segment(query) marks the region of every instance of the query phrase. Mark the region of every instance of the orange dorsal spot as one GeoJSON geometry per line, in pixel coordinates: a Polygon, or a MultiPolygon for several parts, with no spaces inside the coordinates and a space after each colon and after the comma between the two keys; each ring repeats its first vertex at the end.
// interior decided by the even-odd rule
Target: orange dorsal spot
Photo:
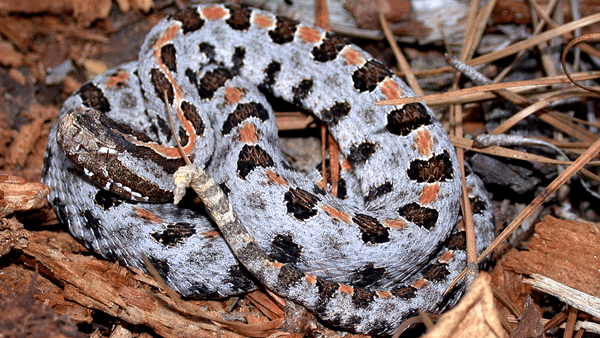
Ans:
{"type": "Polygon", "coordinates": [[[160,52],[162,47],[166,44],[171,42],[175,37],[179,31],[180,27],[181,26],[177,24],[173,24],[163,32],[163,33],[158,40],[154,43],[153,48],[154,52],[153,55],[155,59],[156,60],[160,61],[160,52]]]}
{"type": "Polygon", "coordinates": [[[341,163],[341,169],[345,172],[350,172],[352,170],[352,166],[348,160],[344,157],[341,163]]]}
{"type": "Polygon", "coordinates": [[[402,93],[402,92],[397,83],[391,79],[387,78],[382,82],[381,87],[381,92],[385,95],[387,99],[395,99],[400,97],[402,93]]]}
{"type": "Polygon", "coordinates": [[[307,274],[305,274],[305,279],[307,283],[312,284],[316,283],[317,279],[317,277],[313,275],[307,274]]]}
{"type": "Polygon", "coordinates": [[[447,263],[452,259],[454,255],[453,252],[449,251],[448,251],[441,255],[437,262],[443,263],[447,263]]]}
{"type": "Polygon", "coordinates": [[[420,129],[416,134],[415,138],[415,142],[417,149],[418,152],[425,157],[430,157],[432,153],[432,142],[430,133],[425,129],[420,129]]]}
{"type": "Polygon", "coordinates": [[[271,17],[264,15],[259,14],[254,16],[253,22],[259,26],[260,27],[264,28],[268,28],[274,26],[275,22],[271,17]]]}
{"type": "Polygon", "coordinates": [[[340,220],[346,224],[350,224],[351,222],[351,216],[347,213],[341,211],[331,206],[327,205],[324,205],[320,207],[331,217],[340,220]]]}
{"type": "Polygon", "coordinates": [[[270,261],[266,260],[267,263],[275,268],[280,269],[284,267],[285,265],[285,264],[275,261],[270,261]]]}
{"type": "Polygon", "coordinates": [[[224,97],[226,102],[229,103],[235,104],[239,102],[243,96],[244,92],[241,88],[233,87],[226,87],[225,90],[225,95],[224,97]]]}
{"type": "Polygon", "coordinates": [[[129,73],[124,71],[122,71],[113,76],[110,77],[106,82],[106,87],[109,88],[115,87],[115,86],[124,84],[128,78],[129,77],[129,73]]]}
{"type": "Polygon", "coordinates": [[[303,41],[307,43],[311,43],[313,44],[317,43],[322,40],[321,32],[317,29],[312,27],[300,26],[298,30],[298,37],[303,41]]]}
{"type": "Polygon", "coordinates": [[[428,280],[424,279],[418,279],[413,285],[416,289],[420,289],[421,288],[428,284],[428,280]]]}
{"type": "Polygon", "coordinates": [[[207,231],[209,232],[204,232],[200,234],[202,237],[207,238],[211,238],[220,237],[220,232],[216,231],[207,231]]]}
{"type": "Polygon", "coordinates": [[[338,290],[343,293],[348,294],[353,294],[354,292],[354,288],[350,286],[342,284],[340,284],[338,290]]]}
{"type": "Polygon", "coordinates": [[[161,223],[164,221],[161,219],[155,214],[145,209],[144,209],[137,207],[135,209],[138,215],[141,219],[143,219],[156,223],[161,223]]]}
{"type": "Polygon", "coordinates": [[[385,291],[376,291],[376,295],[377,293],[378,297],[383,298],[391,298],[392,296],[393,295],[389,292],[385,291]]]}
{"type": "Polygon", "coordinates": [[[217,20],[222,18],[227,15],[228,12],[224,9],[220,7],[216,6],[210,6],[203,9],[202,10],[202,15],[205,19],[210,20],[217,20]]]}
{"type": "Polygon", "coordinates": [[[426,205],[435,201],[436,201],[438,192],[439,192],[439,186],[437,182],[425,186],[422,192],[420,199],[420,204],[422,205],[426,205]]]}
{"type": "Polygon", "coordinates": [[[406,222],[403,221],[399,219],[394,219],[390,220],[383,220],[382,223],[386,226],[392,228],[401,229],[406,227],[406,222]]]}
{"type": "Polygon", "coordinates": [[[276,173],[270,170],[268,170],[267,169],[266,174],[270,182],[280,185],[284,186],[288,186],[288,182],[276,173]]]}
{"type": "Polygon", "coordinates": [[[345,59],[345,63],[351,65],[357,65],[359,66],[364,64],[365,60],[361,53],[351,47],[346,47],[343,51],[341,56],[345,59]]]}
{"type": "Polygon", "coordinates": [[[249,122],[244,122],[244,123],[238,130],[238,140],[241,142],[248,144],[256,144],[258,140],[258,132],[255,125],[253,123],[249,122]]]}

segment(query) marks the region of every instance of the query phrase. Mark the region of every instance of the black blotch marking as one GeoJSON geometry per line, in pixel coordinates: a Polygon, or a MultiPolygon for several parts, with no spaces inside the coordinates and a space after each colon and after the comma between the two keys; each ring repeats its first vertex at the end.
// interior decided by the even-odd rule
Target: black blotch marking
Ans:
{"type": "Polygon", "coordinates": [[[195,297],[206,299],[213,298],[219,298],[220,295],[219,295],[217,291],[210,291],[209,287],[203,284],[197,282],[193,282],[189,288],[188,286],[187,293],[185,294],[190,294],[194,296],[195,297]]]}
{"type": "Polygon", "coordinates": [[[160,56],[162,61],[172,73],[177,71],[176,54],[176,50],[174,45],[172,44],[168,44],[161,47],[160,56]]]}
{"type": "Polygon", "coordinates": [[[451,250],[465,250],[466,248],[466,235],[465,231],[462,231],[451,234],[447,241],[447,242],[446,246],[451,250]]]}
{"type": "Polygon", "coordinates": [[[243,47],[235,47],[232,57],[233,70],[235,74],[239,74],[241,68],[243,67],[244,63],[244,59],[246,51],[243,47]]]}
{"type": "Polygon", "coordinates": [[[371,323],[366,326],[366,331],[370,332],[370,334],[377,335],[385,335],[386,332],[390,332],[397,327],[397,323],[395,327],[394,324],[388,320],[384,319],[378,319],[371,322],[371,323]]]}
{"type": "Polygon", "coordinates": [[[252,171],[258,167],[266,168],[275,166],[273,160],[269,154],[263,149],[258,145],[244,145],[241,151],[240,150],[237,166],[238,173],[241,179],[245,179],[252,171]]]}
{"type": "Polygon", "coordinates": [[[204,54],[209,60],[214,61],[214,60],[216,56],[215,51],[215,47],[208,43],[204,42],[199,44],[199,49],[200,53],[204,54]]]}
{"type": "Polygon", "coordinates": [[[362,288],[354,288],[354,292],[352,295],[352,301],[354,305],[359,308],[365,308],[369,307],[373,300],[376,296],[375,292],[362,288]]]}
{"type": "Polygon", "coordinates": [[[390,292],[393,296],[403,299],[410,299],[415,297],[416,295],[417,290],[415,287],[408,285],[410,286],[403,286],[392,289],[390,292]]]}
{"type": "Polygon", "coordinates": [[[168,100],[168,104],[172,103],[174,99],[174,90],[170,82],[164,74],[160,70],[155,68],[151,70],[151,81],[153,85],[156,94],[165,104],[165,92],[168,100]]]}
{"type": "Polygon", "coordinates": [[[188,144],[189,140],[189,136],[185,129],[182,127],[179,128],[178,136],[181,144],[184,145],[188,144]]]}
{"type": "Polygon", "coordinates": [[[384,226],[375,218],[367,215],[362,214],[358,214],[352,218],[353,222],[358,225],[360,230],[362,234],[362,241],[365,243],[375,244],[389,242],[389,233],[388,229],[384,226]]]}
{"type": "Polygon", "coordinates": [[[146,143],[153,141],[149,136],[135,129],[130,125],[116,121],[107,117],[103,114],[100,118],[100,122],[107,128],[118,131],[119,133],[133,136],[139,141],[146,143]]]}
{"type": "Polygon", "coordinates": [[[303,79],[297,86],[292,88],[293,98],[293,103],[297,105],[301,105],[302,100],[306,98],[313,86],[313,80],[311,79],[303,79]]]}
{"type": "Polygon", "coordinates": [[[427,112],[425,107],[421,103],[405,104],[402,108],[392,110],[387,116],[386,130],[393,134],[401,136],[406,136],[411,132],[423,126],[432,124],[431,116],[427,112]]]}
{"type": "MultiPolygon", "coordinates": [[[[157,117],[156,120],[157,123],[152,125],[151,127],[155,134],[157,134],[161,133],[164,135],[168,135],[169,140],[170,139],[172,134],[171,131],[170,127],[164,119],[160,117],[157,117]]],[[[147,112],[144,113],[147,115],[147,112]]]]}
{"type": "Polygon", "coordinates": [[[436,262],[426,267],[423,271],[423,277],[430,281],[438,282],[444,280],[445,278],[449,273],[447,266],[445,263],[436,262]]]}
{"type": "Polygon", "coordinates": [[[147,255],[148,259],[152,265],[157,271],[160,276],[161,276],[163,280],[168,280],[168,275],[170,271],[170,267],[168,261],[165,259],[161,259],[148,254],[147,255]]]}
{"type": "Polygon", "coordinates": [[[444,153],[433,156],[427,160],[414,160],[410,163],[410,167],[407,171],[409,178],[420,183],[425,182],[429,183],[442,182],[453,178],[453,168],[449,153],[445,150],[444,153]]]}
{"type": "Polygon", "coordinates": [[[390,182],[386,182],[378,186],[370,188],[366,198],[367,201],[371,201],[376,199],[392,191],[393,187],[392,183],[390,182]]]}
{"type": "Polygon", "coordinates": [[[286,263],[295,264],[299,261],[302,255],[302,248],[298,244],[294,242],[294,237],[290,234],[278,234],[271,240],[272,250],[270,256],[273,259],[282,263],[286,263]]]}
{"type": "Polygon", "coordinates": [[[167,247],[174,247],[188,238],[194,235],[196,231],[193,225],[183,222],[179,222],[181,223],[169,224],[164,230],[151,233],[151,236],[158,242],[167,247]]]}
{"type": "Polygon", "coordinates": [[[183,33],[186,34],[189,32],[195,31],[203,27],[204,21],[200,16],[196,9],[197,8],[187,8],[180,11],[173,15],[173,19],[181,22],[182,24],[183,33]]]}
{"type": "Polygon", "coordinates": [[[268,112],[262,104],[254,102],[244,103],[238,104],[236,108],[227,118],[223,125],[222,130],[222,135],[229,135],[232,129],[242,124],[242,122],[252,117],[260,119],[262,121],[266,121],[269,117],[268,112]]]}
{"type": "Polygon", "coordinates": [[[254,284],[248,277],[245,271],[241,267],[240,265],[232,265],[228,270],[229,277],[226,281],[232,284],[232,290],[239,290],[239,292],[246,292],[254,289],[254,284]]]}
{"type": "Polygon", "coordinates": [[[381,280],[386,271],[386,269],[382,267],[380,268],[375,267],[373,263],[369,263],[364,266],[353,273],[351,278],[353,286],[360,287],[364,287],[369,286],[381,280]]]}
{"type": "Polygon", "coordinates": [[[103,189],[99,189],[94,196],[94,200],[97,205],[101,206],[104,210],[108,210],[113,207],[115,207],[119,205],[123,202],[123,200],[118,198],[114,195],[109,192],[108,192],[103,189]]]}
{"type": "Polygon", "coordinates": [[[86,220],[86,228],[91,230],[93,232],[94,238],[98,239],[99,240],[103,239],[102,226],[100,220],[96,217],[94,216],[90,210],[83,210],[80,215],[86,220]]]}
{"type": "MultiPolygon", "coordinates": [[[[209,72],[205,73],[204,77],[198,82],[196,84],[197,89],[199,94],[202,99],[208,99],[212,98],[215,92],[224,85],[226,81],[234,77],[233,73],[230,69],[222,67],[209,72]]],[[[188,76],[191,82],[193,80],[188,76]]],[[[186,75],[188,74],[186,71],[186,75]]]]}
{"type": "Polygon", "coordinates": [[[483,213],[487,208],[487,204],[481,197],[477,196],[475,197],[470,199],[473,214],[483,214],[483,213]]]}
{"type": "Polygon", "coordinates": [[[220,187],[223,191],[226,197],[227,196],[228,196],[231,191],[231,189],[227,186],[226,182],[223,182],[219,184],[220,187]]]}
{"type": "Polygon", "coordinates": [[[325,38],[319,46],[313,48],[312,54],[315,60],[321,62],[327,62],[336,59],[338,54],[345,46],[349,44],[348,40],[336,34],[327,32],[325,38]]]}
{"type": "Polygon", "coordinates": [[[324,196],[328,193],[327,192],[316,184],[314,184],[313,188],[313,192],[317,194],[319,194],[324,196]]]}
{"type": "Polygon", "coordinates": [[[304,274],[294,268],[284,265],[280,270],[277,279],[277,285],[275,286],[275,290],[280,292],[287,293],[290,287],[294,286],[297,282],[301,281],[305,276],[304,274]]]}
{"type": "Polygon", "coordinates": [[[413,202],[403,206],[398,209],[397,213],[404,218],[409,221],[427,230],[431,230],[436,224],[438,217],[438,211],[434,209],[420,206],[418,203],[413,202]]]}
{"type": "Polygon", "coordinates": [[[368,141],[365,141],[357,145],[353,145],[350,147],[350,151],[347,158],[351,165],[354,166],[360,165],[366,162],[376,150],[377,145],[368,141]]]}
{"type": "Polygon", "coordinates": [[[326,312],[327,308],[326,304],[328,303],[327,300],[331,299],[335,294],[339,288],[339,284],[331,281],[325,280],[321,278],[317,278],[316,284],[318,291],[319,299],[324,300],[316,307],[315,311],[319,314],[322,314],[326,312]]]}
{"type": "Polygon", "coordinates": [[[376,60],[370,60],[365,63],[365,65],[357,70],[353,73],[352,78],[354,82],[354,87],[361,92],[369,91],[370,92],[374,90],[380,82],[384,80],[387,77],[392,75],[392,72],[387,68],[380,62],[376,60]]]}
{"type": "Polygon", "coordinates": [[[227,23],[232,29],[241,31],[245,30],[250,27],[250,18],[251,10],[247,7],[236,5],[227,6],[230,11],[230,18],[226,20],[227,23]]]}
{"type": "Polygon", "coordinates": [[[111,108],[108,101],[100,89],[90,82],[81,87],[76,93],[81,97],[83,103],[86,107],[95,109],[103,113],[109,112],[111,108]]]}
{"type": "Polygon", "coordinates": [[[57,197],[54,197],[51,203],[57,215],[57,217],[61,223],[66,224],[64,225],[68,224],[68,215],[66,207],[64,203],[57,197]]]}
{"type": "Polygon", "coordinates": [[[350,105],[345,101],[341,102],[337,102],[327,109],[322,110],[321,115],[321,120],[329,126],[336,125],[344,117],[348,115],[351,109],[350,105]]]}
{"type": "Polygon", "coordinates": [[[293,41],[296,30],[298,25],[298,21],[283,17],[278,16],[277,21],[276,28],[268,33],[274,43],[281,44],[287,43],[293,41]]]}
{"type": "MultiPolygon", "coordinates": [[[[196,135],[202,135],[204,132],[204,127],[205,129],[204,123],[196,107],[191,103],[187,101],[183,101],[180,106],[184,115],[186,119],[190,121],[196,132],[196,135]]],[[[186,142],[179,141],[183,144],[186,142]]]]}
{"type": "Polygon", "coordinates": [[[272,91],[272,87],[275,83],[275,79],[277,75],[281,69],[281,64],[275,61],[273,61],[264,69],[264,73],[266,74],[265,78],[261,84],[260,83],[259,88],[262,90],[266,90],[270,92],[272,91]]]}
{"type": "Polygon", "coordinates": [[[317,196],[309,192],[299,188],[290,188],[284,195],[284,200],[286,204],[287,210],[288,213],[292,213],[297,220],[304,221],[316,215],[318,212],[315,207],[320,200],[317,196]]]}

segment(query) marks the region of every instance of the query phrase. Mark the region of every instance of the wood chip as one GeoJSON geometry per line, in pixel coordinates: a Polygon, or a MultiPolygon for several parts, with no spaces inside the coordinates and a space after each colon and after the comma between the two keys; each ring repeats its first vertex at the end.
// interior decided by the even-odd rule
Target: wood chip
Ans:
{"type": "Polygon", "coordinates": [[[46,202],[46,197],[49,192],[49,188],[40,182],[27,183],[23,178],[11,175],[0,175],[0,218],[14,212],[22,212],[41,208],[46,202]]]}
{"type": "Polygon", "coordinates": [[[600,297],[600,246],[600,232],[596,226],[590,223],[583,223],[565,220],[560,220],[547,215],[542,221],[535,226],[535,235],[527,245],[528,251],[513,251],[508,253],[503,264],[506,268],[511,269],[518,273],[530,275],[536,273],[543,275],[578,290],[592,295],[596,297],[600,297]]]}

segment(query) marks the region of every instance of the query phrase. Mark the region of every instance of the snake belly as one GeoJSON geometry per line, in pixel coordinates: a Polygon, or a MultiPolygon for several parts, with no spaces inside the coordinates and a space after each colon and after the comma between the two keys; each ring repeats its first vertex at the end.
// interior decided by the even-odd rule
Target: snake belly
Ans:
{"type": "MultiPolygon", "coordinates": [[[[137,59],[90,80],[65,102],[49,137],[42,180],[51,188],[49,199],[58,216],[87,247],[104,256],[144,270],[141,253],[147,256],[170,287],[185,296],[220,297],[247,292],[255,288],[251,268],[241,266],[202,206],[183,208],[172,205],[172,175],[183,163],[168,125],[167,108],[174,117],[176,134],[193,163],[204,168],[223,189],[243,225],[263,253],[270,258],[328,283],[317,285],[304,302],[316,314],[331,323],[357,332],[390,333],[402,320],[415,315],[417,310],[435,311],[448,302],[442,292],[464,266],[465,259],[460,232],[454,231],[459,218],[460,174],[455,151],[439,121],[427,106],[419,103],[396,106],[374,106],[377,101],[415,95],[397,76],[363,50],[338,36],[315,27],[255,9],[240,6],[206,5],[187,8],[160,21],[147,36],[137,59]],[[274,114],[265,94],[280,98],[314,114],[339,142],[342,184],[338,197],[328,193],[319,174],[305,176],[293,170],[280,152],[274,114]],[[350,302],[336,302],[335,292],[355,295],[350,302]]],[[[493,226],[489,200],[478,179],[470,174],[471,198],[474,203],[479,252],[491,241],[493,226]]],[[[275,277],[291,288],[293,279],[284,272],[275,277]]]]}

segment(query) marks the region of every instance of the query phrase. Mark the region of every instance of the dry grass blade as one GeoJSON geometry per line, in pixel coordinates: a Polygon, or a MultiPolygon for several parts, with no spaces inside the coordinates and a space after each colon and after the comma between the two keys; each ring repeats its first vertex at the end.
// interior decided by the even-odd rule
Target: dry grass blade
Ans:
{"type": "MultiPolygon", "coordinates": [[[[600,13],[585,17],[579,20],[574,21],[552,29],[538,35],[516,43],[505,48],[499,51],[489,53],[478,57],[466,62],[469,66],[475,66],[492,62],[499,59],[518,53],[518,52],[535,46],[541,43],[583,27],[600,22],[600,13]]],[[[436,75],[453,71],[453,67],[448,66],[435,69],[419,72],[415,72],[415,76],[425,76],[436,75]]]]}
{"type": "Polygon", "coordinates": [[[380,12],[379,15],[379,21],[383,32],[387,40],[390,45],[397,61],[400,69],[406,77],[407,82],[411,88],[416,94],[418,96],[422,96],[424,94],[418,83],[416,78],[413,73],[407,61],[399,47],[397,43],[386,19],[385,18],[384,14],[380,12]]]}
{"type": "MultiPolygon", "coordinates": [[[[542,193],[535,197],[533,201],[519,214],[493,242],[478,258],[478,262],[483,261],[488,255],[494,251],[496,247],[508,238],[517,227],[537,209],[554,193],[594,157],[600,152],[600,138],[589,148],[571,165],[546,187],[542,193]]],[[[464,277],[466,273],[466,269],[461,272],[461,273],[449,287],[446,292],[452,289],[460,279],[464,277]]]]}
{"type": "MultiPolygon", "coordinates": [[[[390,100],[381,100],[374,105],[396,105],[421,102],[431,105],[447,104],[447,100],[475,94],[513,88],[530,89],[537,88],[554,84],[570,83],[571,82],[565,74],[560,76],[541,78],[532,80],[498,83],[490,84],[467,88],[439,94],[435,94],[417,97],[409,97],[390,100]]],[[[600,78],[600,71],[595,71],[591,72],[582,72],[570,75],[576,80],[579,81],[591,80],[600,78]]]]}

